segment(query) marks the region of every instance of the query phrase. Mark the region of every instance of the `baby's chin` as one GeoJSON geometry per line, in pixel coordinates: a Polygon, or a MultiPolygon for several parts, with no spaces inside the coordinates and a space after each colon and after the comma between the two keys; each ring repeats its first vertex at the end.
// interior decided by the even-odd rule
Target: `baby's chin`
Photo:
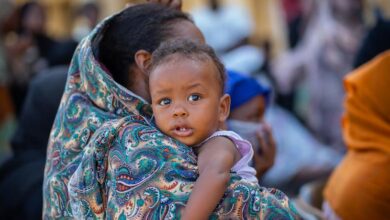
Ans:
{"type": "Polygon", "coordinates": [[[190,147],[196,147],[196,145],[199,145],[205,139],[196,134],[196,133],[192,131],[188,133],[178,133],[174,131],[170,131],[167,135],[190,147]]]}
{"type": "Polygon", "coordinates": [[[202,140],[192,140],[188,138],[174,138],[176,139],[187,146],[192,148],[196,148],[200,146],[197,145],[200,145],[202,142],[202,140]]]}

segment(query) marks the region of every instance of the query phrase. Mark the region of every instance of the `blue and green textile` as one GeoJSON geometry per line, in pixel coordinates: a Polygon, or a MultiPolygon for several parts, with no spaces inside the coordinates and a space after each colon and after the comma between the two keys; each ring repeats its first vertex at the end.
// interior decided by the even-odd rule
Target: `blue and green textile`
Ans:
{"type": "MultiPolygon", "coordinates": [[[[76,51],[70,68],[64,93],[50,136],[45,170],[43,219],[59,218],[96,219],[180,219],[180,214],[188,199],[198,175],[196,156],[190,148],[159,132],[151,122],[151,108],[145,101],[130,91],[116,83],[105,68],[97,61],[92,51],[91,42],[107,22],[102,22],[89,36],[82,41],[76,51]]],[[[268,189],[242,181],[236,174],[232,174],[231,180],[224,197],[210,219],[298,219],[296,212],[285,195],[278,190],[268,189]]]]}

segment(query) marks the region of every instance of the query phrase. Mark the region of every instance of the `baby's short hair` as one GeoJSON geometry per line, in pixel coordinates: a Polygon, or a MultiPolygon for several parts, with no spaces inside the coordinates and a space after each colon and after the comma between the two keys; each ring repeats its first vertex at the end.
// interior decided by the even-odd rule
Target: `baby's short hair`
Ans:
{"type": "Polygon", "coordinates": [[[204,62],[205,61],[211,61],[215,65],[218,75],[217,75],[220,88],[221,95],[224,94],[226,75],[224,66],[211,47],[205,44],[195,43],[197,42],[186,40],[175,40],[171,40],[164,42],[153,52],[152,56],[152,60],[148,67],[148,72],[150,73],[158,66],[162,63],[168,61],[174,57],[170,56],[173,55],[178,54],[185,58],[204,62]]]}

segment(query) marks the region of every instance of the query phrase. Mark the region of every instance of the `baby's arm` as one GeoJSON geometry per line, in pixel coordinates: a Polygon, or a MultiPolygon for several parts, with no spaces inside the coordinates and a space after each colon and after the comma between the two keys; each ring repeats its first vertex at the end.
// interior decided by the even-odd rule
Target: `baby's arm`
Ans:
{"type": "Polygon", "coordinates": [[[227,185],[230,179],[230,171],[234,164],[240,157],[240,155],[233,142],[225,137],[214,137],[202,145],[199,151],[198,158],[199,176],[195,184],[192,192],[183,214],[183,219],[186,220],[192,219],[201,220],[207,219],[211,214],[221,199],[227,187],[227,185]]]}

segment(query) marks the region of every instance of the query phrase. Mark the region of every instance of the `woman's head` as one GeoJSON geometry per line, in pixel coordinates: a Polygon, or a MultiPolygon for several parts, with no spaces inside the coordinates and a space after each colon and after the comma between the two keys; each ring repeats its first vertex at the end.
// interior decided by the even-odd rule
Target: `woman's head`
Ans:
{"type": "Polygon", "coordinates": [[[45,14],[44,10],[40,4],[36,2],[28,2],[26,3],[20,7],[19,12],[20,13],[19,18],[19,23],[18,28],[20,33],[36,34],[40,34],[44,31],[45,21],[45,14]]]}
{"type": "Polygon", "coordinates": [[[265,113],[266,105],[269,101],[270,89],[262,85],[255,79],[235,72],[229,71],[228,73],[227,92],[231,97],[231,105],[230,110],[231,112],[229,118],[242,121],[255,122],[261,121],[265,113]]]}
{"type": "MultiPolygon", "coordinates": [[[[126,87],[131,89],[135,85],[134,80],[139,85],[146,82],[147,76],[141,77],[137,72],[145,72],[144,69],[150,58],[150,54],[164,41],[176,38],[187,38],[203,42],[204,40],[202,35],[192,22],[188,15],[175,9],[169,8],[156,4],[143,4],[134,6],[128,8],[112,18],[101,32],[102,38],[99,43],[98,58],[108,69],[112,75],[115,81],[126,87]]],[[[136,93],[142,93],[146,91],[132,91],[136,93]]],[[[145,87],[139,90],[147,90],[145,87]]],[[[138,94],[144,96],[144,94],[138,94]]]]}
{"type": "Polygon", "coordinates": [[[333,15],[337,19],[342,19],[346,21],[361,21],[363,14],[364,5],[364,1],[362,0],[330,0],[329,2],[331,11],[333,15]]]}
{"type": "Polygon", "coordinates": [[[198,144],[218,129],[220,123],[225,121],[229,113],[230,97],[224,93],[225,69],[211,48],[203,44],[199,44],[189,41],[169,41],[164,43],[153,53],[152,60],[148,68],[149,74],[149,84],[152,101],[152,106],[156,121],[157,126],[166,134],[190,146],[198,144]]]}

